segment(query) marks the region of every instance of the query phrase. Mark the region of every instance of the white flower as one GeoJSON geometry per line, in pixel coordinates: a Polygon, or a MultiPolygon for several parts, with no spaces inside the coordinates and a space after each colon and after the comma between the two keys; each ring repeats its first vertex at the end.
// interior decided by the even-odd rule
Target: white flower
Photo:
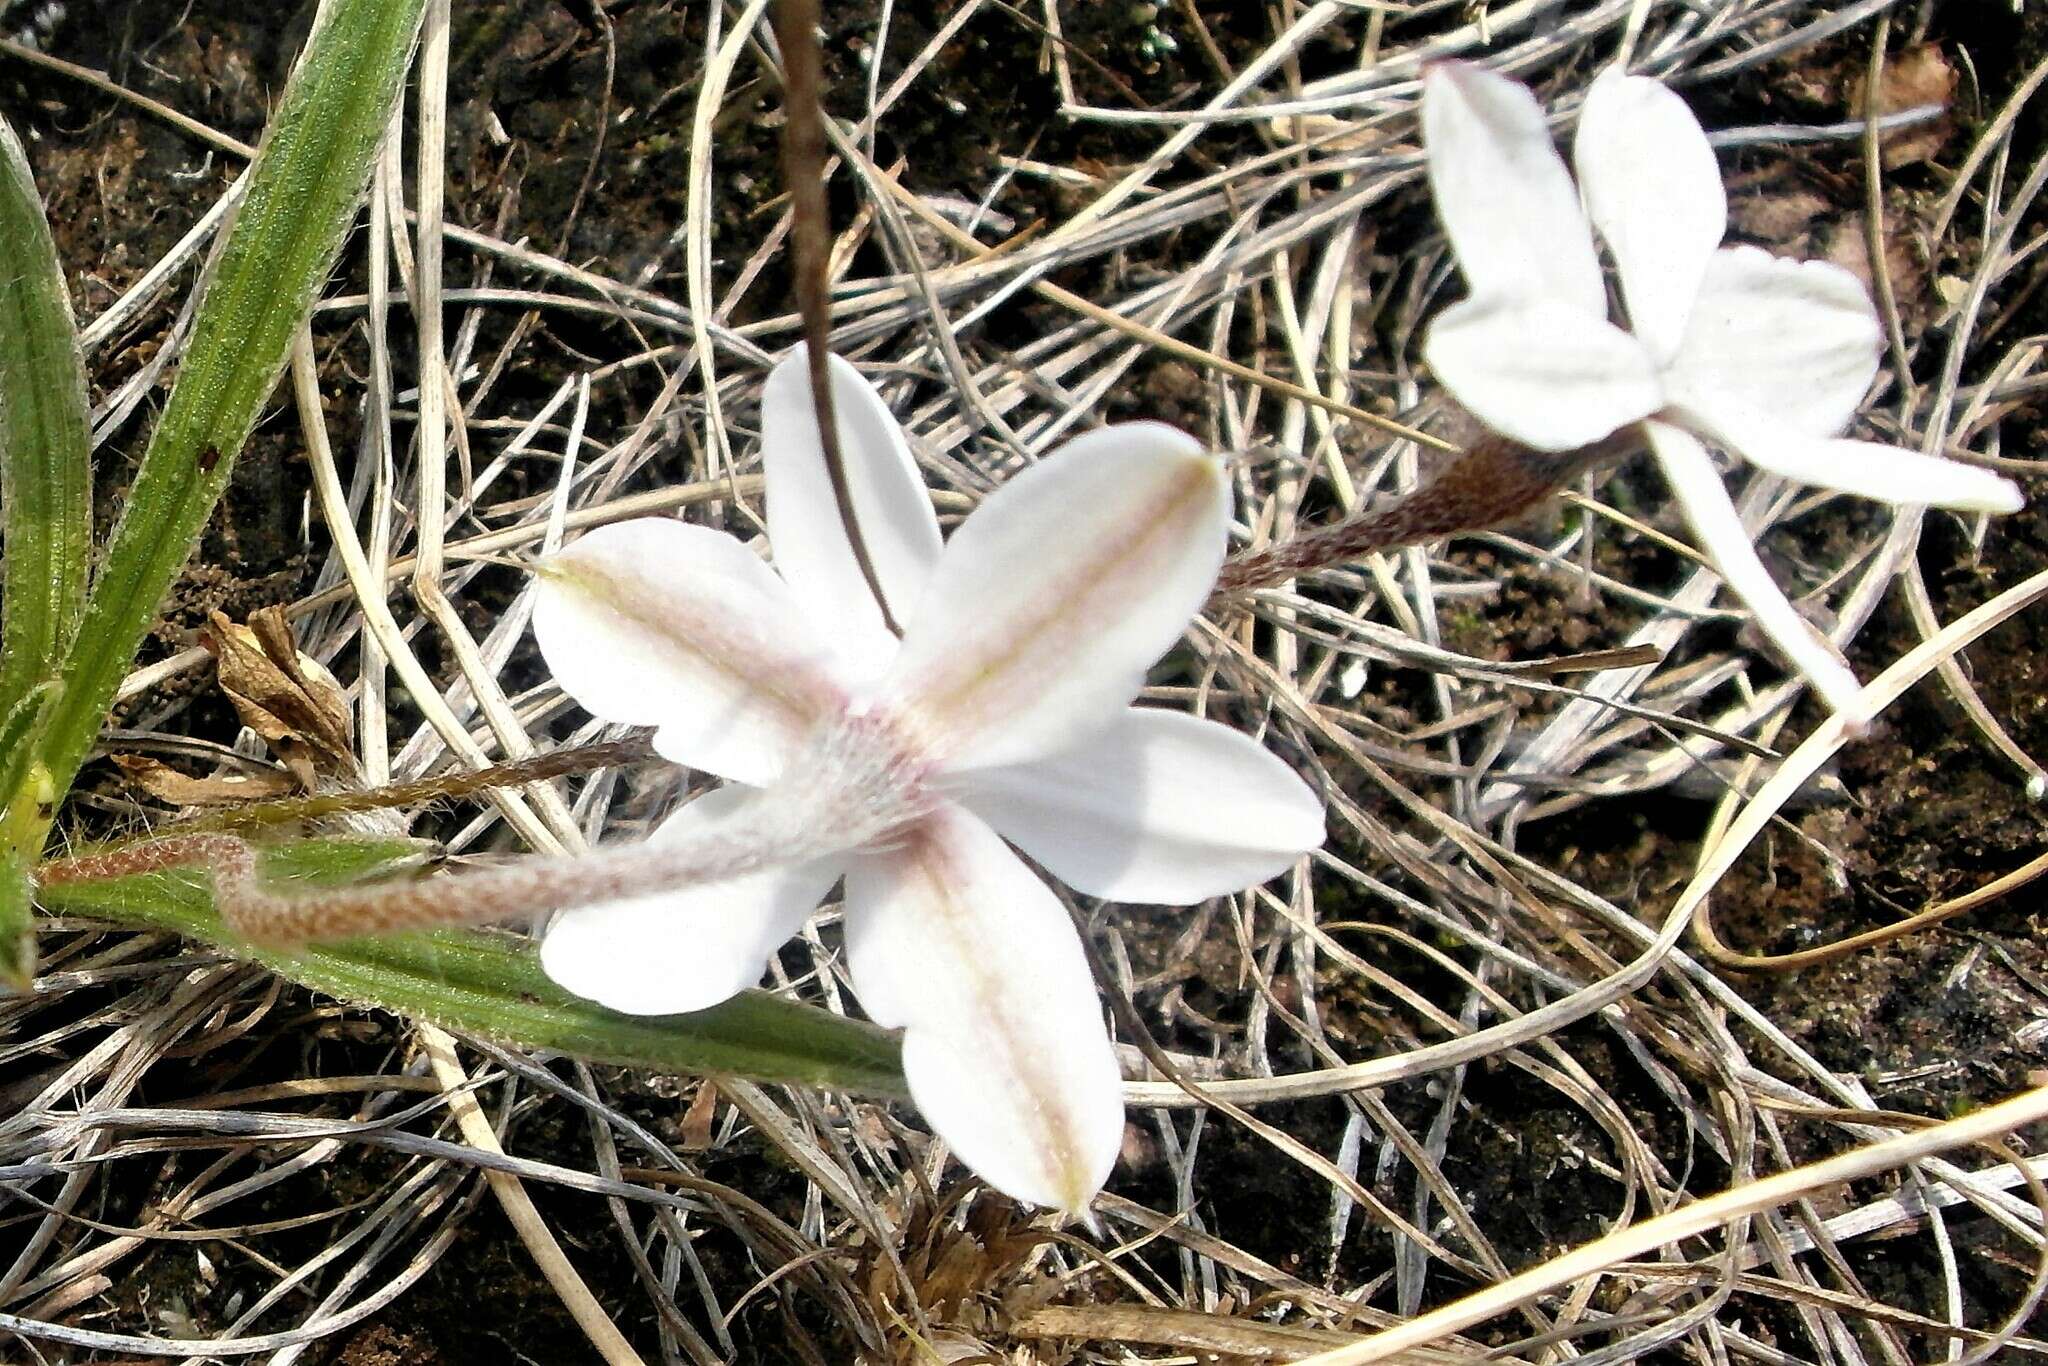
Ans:
{"type": "Polygon", "coordinates": [[[1753,247],[1721,248],[1727,207],[1713,151],[1683,100],[1656,81],[1609,71],[1595,80],[1583,106],[1575,142],[1576,188],[1552,144],[1541,109],[1526,87],[1466,64],[1444,61],[1426,73],[1423,117],[1432,192],[1472,296],[1439,316],[1424,345],[1429,364],[1460,402],[1496,431],[1544,451],[1572,450],[1637,422],[1702,545],[1763,629],[1838,711],[1853,712],[1856,678],[1808,629],[1763,568],[1701,439],[1793,480],[1882,500],[1981,511],[2014,512],[2023,501],[2013,483],[1981,469],[1873,442],[1835,439],[1853,418],[1877,366],[1880,333],[1874,310],[1856,277],[1830,264],[1781,260],[1753,247]],[[1611,324],[1593,227],[1613,257],[1633,332],[1611,324]]]}
{"type": "Polygon", "coordinates": [[[548,562],[533,622],[544,656],[563,687],[586,709],[610,721],[657,726],[654,745],[667,759],[732,780],[673,814],[652,841],[690,839],[723,822],[739,829],[779,785],[832,784],[834,774],[790,770],[805,757],[850,747],[862,772],[887,771],[920,815],[877,842],[740,879],[575,909],[556,919],[541,948],[544,969],[567,990],[634,1014],[704,1009],[759,981],[767,959],[843,876],[849,968],[863,1007],[880,1024],[904,1027],[904,1064],[914,1101],[967,1165],[1012,1197],[1079,1212],[1106,1178],[1122,1140],[1121,1084],[1084,953],[1061,902],[1004,842],[1008,840],[1078,891],[1115,900],[1185,905],[1278,875],[1324,838],[1322,805],[1293,771],[1242,733],[1182,713],[1130,707],[1149,666],[1176,642],[1209,593],[1225,550],[1230,490],[1219,463],[1182,432],[1150,422],[1106,428],[1078,438],[989,497],[945,545],[902,434],[877,394],[835,356],[833,388],[856,516],[902,641],[888,630],[848,544],[822,459],[804,363],[793,356],[769,377],[762,421],[772,568],[727,534],[666,519],[631,521],[592,532],[548,562]]]}

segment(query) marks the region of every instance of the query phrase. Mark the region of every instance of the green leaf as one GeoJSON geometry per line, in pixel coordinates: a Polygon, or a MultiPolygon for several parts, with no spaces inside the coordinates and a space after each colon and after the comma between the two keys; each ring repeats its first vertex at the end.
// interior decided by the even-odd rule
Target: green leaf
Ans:
{"type": "Polygon", "coordinates": [[[0,794],[10,794],[0,806],[0,988],[27,991],[33,982],[35,962],[30,871],[56,806],[56,795],[45,768],[33,761],[31,739],[33,728],[58,693],[60,686],[52,681],[29,688],[0,722],[0,794]]]}
{"type": "Polygon", "coordinates": [[[0,850],[0,984],[23,987],[32,975],[34,959],[28,866],[36,857],[55,804],[47,773],[32,762],[31,744],[38,724],[62,692],[55,680],[61,657],[72,643],[83,611],[90,560],[91,488],[89,413],[84,366],[61,264],[26,156],[12,129],[0,119],[0,262],[0,388],[0,582],[5,582],[0,615],[0,850]]]}
{"type": "Polygon", "coordinates": [[[159,420],[92,590],[81,629],[63,668],[64,687],[43,726],[37,750],[59,793],[67,790],[96,735],[113,694],[225,486],[233,464],[285,364],[294,331],[308,315],[352,221],[406,74],[426,0],[329,0],[285,89],[249,174],[248,190],[215,260],[166,411],[159,420]]]}
{"type": "MultiPolygon", "coordinates": [[[[175,870],[100,881],[63,883],[42,888],[37,897],[48,910],[100,919],[127,927],[166,930],[210,943],[264,964],[299,983],[349,1002],[386,1009],[456,1031],[609,1063],[673,1073],[731,1075],[881,1096],[903,1096],[906,1092],[896,1038],[874,1026],[758,992],[747,992],[707,1011],[668,1017],[625,1016],[568,995],[546,978],[529,941],[508,935],[463,931],[406,934],[283,951],[250,946],[224,927],[214,909],[204,873],[175,870]]],[[[417,861],[422,847],[412,841],[315,839],[280,846],[265,853],[267,877],[327,884],[354,881],[417,861]]]]}
{"type": "Polygon", "coordinates": [[[36,958],[33,934],[33,886],[23,861],[16,855],[0,853],[0,989],[17,994],[32,991],[36,958]]]}
{"type": "Polygon", "coordinates": [[[0,120],[0,257],[8,266],[0,275],[0,529],[4,542],[4,623],[0,623],[0,714],[14,715],[35,688],[53,675],[76,630],[84,604],[89,563],[91,512],[89,422],[85,371],[61,266],[26,155],[11,128],[0,120]]]}

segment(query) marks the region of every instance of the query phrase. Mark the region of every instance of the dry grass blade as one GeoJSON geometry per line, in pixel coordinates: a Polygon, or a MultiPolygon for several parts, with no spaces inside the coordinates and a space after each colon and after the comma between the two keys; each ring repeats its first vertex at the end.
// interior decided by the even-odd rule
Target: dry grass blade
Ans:
{"type": "MultiPolygon", "coordinates": [[[[2040,594],[2037,512],[1982,526],[1751,480],[1738,498],[1770,566],[1867,677],[1937,673],[1854,746],[1816,720],[1641,465],[1612,449],[1518,491],[1574,490],[1484,534],[1344,540],[1447,472],[1476,435],[1421,364],[1421,337],[1462,286],[1429,206],[1416,102],[1423,63],[1461,55],[1527,79],[1567,140],[1588,80],[1617,56],[1669,80],[1716,133],[1736,239],[1862,269],[1885,304],[1887,374],[1860,433],[2039,479],[2043,149],[2036,119],[2042,13],[1819,0],[1524,0],[1489,6],[882,4],[821,9],[826,151],[799,188],[833,214],[816,300],[790,249],[816,226],[778,170],[791,34],[767,40],[768,0],[446,6],[412,107],[392,132],[362,238],[293,357],[290,392],[123,695],[113,744],[182,778],[252,770],[263,752],[207,678],[198,624],[281,606],[300,650],[345,691],[361,783],[281,807],[279,821],[397,823],[475,861],[642,837],[695,783],[563,697],[531,651],[526,558],[625,517],[670,515],[751,538],[762,530],[758,423],[765,368],[819,322],[902,418],[948,525],[1074,430],[1139,416],[1176,422],[1234,457],[1233,577],[1145,698],[1254,733],[1327,796],[1330,846],[1269,887],[1190,909],[1080,907],[1102,967],[1158,1049],[1129,1057],[1126,1153],[1092,1230],[1059,1229],[978,1189],[909,1113],[854,1099],[637,1075],[480,1047],[459,1079],[441,1045],[172,941],[52,922],[39,992],[0,1004],[0,1354],[455,1360],[457,1333],[501,1324],[487,1348],[564,1361],[592,1352],[579,1318],[619,1361],[1291,1359],[1330,1346],[1415,1359],[1908,1362],[2041,1347],[2006,1335],[2048,1237],[2023,1165],[1917,1154],[2002,1124],[2048,1040],[2048,956],[2012,889],[2039,871],[2039,611],[1989,630],[2040,594]],[[588,1290],[570,1309],[494,1220],[492,1188],[536,1210],[588,1290]],[[1858,99],[1913,72],[1934,83],[1899,106],[1858,99]],[[1962,1127],[1900,1134],[1901,1117],[1963,1114],[1962,1127]]],[[[218,0],[68,7],[41,55],[0,43],[84,317],[109,486],[183,340],[179,291],[234,204],[276,45],[218,0]]],[[[773,989],[844,1013],[859,1010],[832,906],[768,966],[773,989]]],[[[89,783],[74,817],[95,838],[162,826],[192,787],[89,783]]]]}
{"type": "Polygon", "coordinates": [[[1363,1366],[1396,1359],[1406,1350],[1480,1322],[1503,1309],[1545,1291],[1593,1275],[1618,1262],[1812,1192],[1959,1147],[1986,1142],[2048,1117],[2048,1088],[2039,1088],[1974,1115],[1926,1128],[1725,1192],[1547,1261],[1484,1292],[1352,1346],[1336,1348],[1307,1359],[1311,1366],[1363,1366]]]}

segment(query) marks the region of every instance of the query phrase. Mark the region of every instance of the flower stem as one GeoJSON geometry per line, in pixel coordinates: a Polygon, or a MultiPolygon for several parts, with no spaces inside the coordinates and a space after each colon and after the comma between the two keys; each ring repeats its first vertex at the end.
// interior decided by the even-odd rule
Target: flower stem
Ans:
{"type": "Polygon", "coordinates": [[[163,833],[177,835],[302,824],[334,817],[473,796],[570,775],[643,764],[657,757],[645,738],[556,748],[527,758],[476,769],[445,772],[434,777],[358,791],[327,792],[233,807],[178,821],[163,833]]]}
{"type": "Polygon", "coordinates": [[[900,638],[902,629],[892,612],[858,522],[840,442],[829,364],[829,298],[830,218],[826,195],[826,137],[822,104],[822,58],[816,33],[821,19],[819,0],[778,0],[771,13],[785,72],[784,180],[791,194],[793,276],[807,357],[808,374],[823,455],[838,512],[858,567],[888,629],[900,638]]]}
{"type": "Polygon", "coordinates": [[[1632,426],[1588,445],[1564,452],[1541,452],[1494,434],[1486,434],[1467,448],[1429,482],[1385,506],[1238,557],[1225,564],[1213,597],[1219,600],[1279,584],[1305,573],[1376,553],[1454,534],[1498,526],[1518,518],[1581,473],[1634,452],[1642,442],[1632,426]]]}
{"type": "Polygon", "coordinates": [[[788,784],[763,790],[732,819],[695,826],[683,834],[566,857],[531,858],[448,877],[318,889],[281,890],[261,874],[258,847],[233,832],[178,834],[102,852],[46,862],[37,871],[41,886],[115,880],[180,867],[203,866],[212,878],[215,908],[232,932],[259,946],[281,947],[438,927],[481,925],[644,896],[685,886],[728,881],[789,864],[812,861],[886,838],[925,812],[925,798],[890,755],[862,742],[857,726],[821,731],[788,784]]]}
{"type": "Polygon", "coordinates": [[[38,876],[42,886],[108,880],[196,865],[210,872],[218,912],[232,932],[259,946],[282,947],[439,927],[473,926],[544,914],[574,906],[645,895],[687,883],[720,881],[756,873],[788,856],[750,827],[739,832],[709,831],[691,843],[645,843],[604,849],[574,857],[528,859],[449,877],[327,889],[285,891],[269,883],[260,873],[258,848],[238,835],[223,833],[177,835],[109,852],[44,863],[38,876]]]}
{"type": "MultiPolygon", "coordinates": [[[[222,924],[203,876],[190,867],[120,878],[43,884],[38,897],[52,913],[98,919],[125,928],[167,931],[230,951],[329,997],[426,1021],[456,1032],[605,1063],[671,1074],[733,1075],[881,1096],[902,1096],[906,1092],[894,1037],[873,1026],[752,990],[688,1016],[627,1016],[572,996],[548,980],[529,941],[509,935],[452,930],[285,949],[251,945],[222,924]]],[[[417,841],[314,838],[264,848],[264,873],[273,883],[303,887],[357,881],[418,863],[417,841]]]]}

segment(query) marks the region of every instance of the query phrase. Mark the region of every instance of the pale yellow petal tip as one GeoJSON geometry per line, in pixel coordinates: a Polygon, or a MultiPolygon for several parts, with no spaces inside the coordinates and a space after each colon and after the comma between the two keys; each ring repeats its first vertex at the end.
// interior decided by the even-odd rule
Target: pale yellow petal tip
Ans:
{"type": "Polygon", "coordinates": [[[1869,691],[1858,685],[1854,691],[1845,696],[1833,696],[1828,699],[1833,716],[1840,729],[1843,743],[1859,742],[1871,736],[1878,709],[1872,706],[1869,691]]]}
{"type": "Polygon", "coordinates": [[[1055,1198],[1041,1202],[1067,1219],[1094,1229],[1093,1205],[1119,1160],[1127,1125],[1119,1094],[1115,1103],[1115,1120],[1113,1130],[1105,1123],[1103,1131],[1094,1133],[1093,1152],[1084,1144],[1068,1150],[1068,1159],[1046,1172],[1048,1193],[1055,1198]]]}
{"type": "Polygon", "coordinates": [[[1089,1172],[1062,1173],[1061,1194],[1053,1206],[1065,1219],[1080,1223],[1092,1233],[1100,1232],[1092,1207],[1093,1202],[1102,1184],[1089,1172]]]}
{"type": "Polygon", "coordinates": [[[626,596],[606,566],[592,557],[578,555],[578,543],[557,550],[535,561],[531,570],[539,590],[611,604],[621,602],[626,596]]]}
{"type": "Polygon", "coordinates": [[[538,557],[531,562],[530,571],[543,586],[566,587],[575,576],[573,571],[574,561],[574,545],[558,549],[544,556],[538,557]]]}
{"type": "Polygon", "coordinates": [[[1144,424],[1159,427],[1175,439],[1173,475],[1185,480],[1188,491],[1204,500],[1228,499],[1231,493],[1228,455],[1210,450],[1191,435],[1164,424],[1144,424]]]}
{"type": "Polygon", "coordinates": [[[1187,457],[1188,483],[1191,491],[1200,497],[1205,505],[1229,498],[1231,492],[1228,475],[1223,460],[1219,457],[1206,451],[1200,451],[1187,457]]]}

